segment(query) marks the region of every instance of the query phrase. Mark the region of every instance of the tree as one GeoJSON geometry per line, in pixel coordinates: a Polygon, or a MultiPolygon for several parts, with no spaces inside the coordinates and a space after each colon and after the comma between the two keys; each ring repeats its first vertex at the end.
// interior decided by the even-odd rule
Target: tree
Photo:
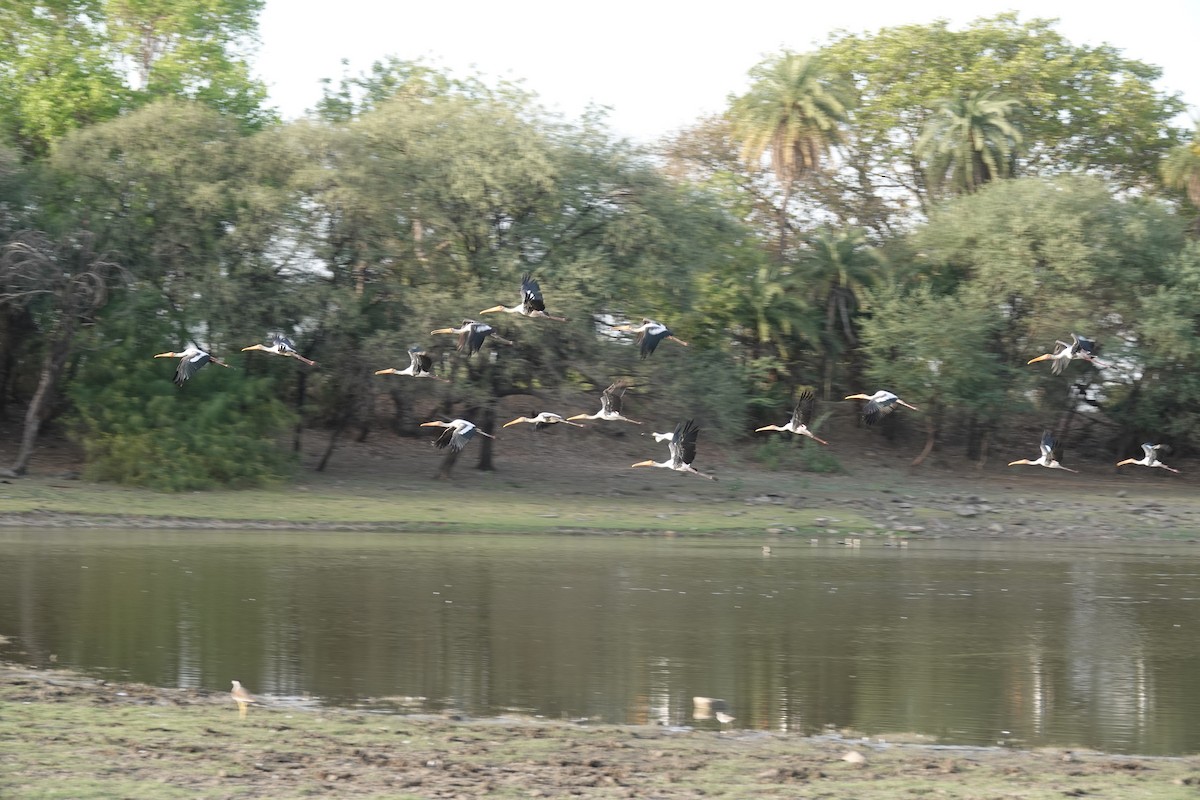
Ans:
{"type": "Polygon", "coordinates": [[[862,290],[878,279],[882,264],[879,251],[870,246],[862,229],[838,230],[823,227],[806,238],[807,248],[801,258],[801,281],[808,286],[813,300],[823,312],[824,323],[822,336],[823,390],[827,399],[832,395],[835,366],[844,352],[859,345],[854,320],[862,290]]]}
{"type": "MultiPolygon", "coordinates": [[[[851,102],[849,91],[829,70],[818,55],[786,52],[754,67],[750,73],[753,82],[748,92],[731,100],[729,111],[734,133],[742,142],[742,155],[746,161],[755,162],[768,152],[773,172],[784,192],[779,212],[782,217],[787,217],[796,181],[817,171],[828,152],[839,140],[841,127],[848,119],[851,102]]],[[[780,224],[779,257],[783,258],[786,251],[786,224],[780,224]]]]}
{"type": "Polygon", "coordinates": [[[0,0],[0,138],[9,139],[30,159],[46,156],[52,144],[69,132],[112,118],[155,100],[168,97],[192,99],[232,116],[249,128],[260,128],[276,118],[263,108],[266,86],[252,78],[246,54],[254,44],[262,0],[0,0]]]}
{"type": "Polygon", "coordinates": [[[1023,137],[1011,118],[1021,105],[1015,99],[1002,97],[992,90],[964,93],[940,101],[933,116],[928,120],[916,146],[926,164],[931,186],[950,193],[972,193],[990,180],[1013,176],[1015,169],[1015,159],[1023,137]]]}
{"type": "Polygon", "coordinates": [[[21,442],[15,462],[7,474],[21,476],[27,469],[51,394],[69,360],[75,355],[78,336],[82,327],[93,321],[96,314],[106,304],[111,286],[120,274],[119,266],[94,249],[94,237],[85,231],[56,241],[44,233],[30,231],[19,234],[0,250],[0,305],[13,304],[28,307],[42,337],[41,368],[36,388],[27,406],[21,442]]]}
{"type": "Polygon", "coordinates": [[[1161,69],[1123,56],[1116,47],[1074,45],[1055,30],[1055,21],[1039,18],[1021,22],[1013,12],[974,21],[960,30],[951,30],[947,21],[885,28],[870,34],[836,33],[820,52],[829,69],[854,81],[860,96],[844,152],[846,196],[856,201],[865,222],[882,207],[904,217],[913,205],[926,212],[930,198],[916,144],[939,99],[989,87],[1021,103],[1022,154],[1018,164],[1020,174],[1047,176],[1074,171],[1100,174],[1122,188],[1153,189],[1159,159],[1177,142],[1172,120],[1185,109],[1179,96],[1155,88],[1161,69]],[[867,185],[857,177],[864,173],[872,177],[867,185]]]}
{"type": "Polygon", "coordinates": [[[1177,146],[1170,151],[1160,165],[1160,171],[1163,181],[1169,188],[1183,190],[1194,208],[1200,210],[1200,123],[1197,124],[1191,141],[1177,146]]]}

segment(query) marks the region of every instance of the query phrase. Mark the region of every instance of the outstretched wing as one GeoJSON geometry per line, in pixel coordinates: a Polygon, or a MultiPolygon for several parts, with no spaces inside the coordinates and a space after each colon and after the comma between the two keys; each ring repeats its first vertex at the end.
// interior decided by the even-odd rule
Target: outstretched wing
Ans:
{"type": "Polygon", "coordinates": [[[801,426],[807,427],[812,421],[815,411],[816,398],[813,389],[804,389],[799,395],[793,413],[791,420],[791,425],[793,429],[797,429],[801,426]]]}
{"type": "Polygon", "coordinates": [[[696,456],[696,445],[699,429],[692,419],[688,419],[677,431],[676,438],[679,444],[679,454],[683,464],[691,465],[694,461],[696,456]]]}
{"type": "Polygon", "coordinates": [[[603,391],[601,400],[602,404],[602,411],[606,413],[621,414],[623,396],[626,390],[629,386],[629,382],[624,380],[619,380],[612,384],[603,391]]]}
{"type": "Polygon", "coordinates": [[[1040,444],[1040,450],[1041,454],[1048,461],[1052,459],[1057,461],[1062,449],[1059,447],[1057,442],[1048,430],[1043,432],[1040,444]]]}
{"type": "Polygon", "coordinates": [[[294,342],[281,333],[273,333],[271,337],[271,345],[285,353],[295,352],[294,342]]]}
{"type": "Polygon", "coordinates": [[[413,347],[409,349],[412,370],[414,375],[423,372],[430,372],[432,364],[432,358],[422,349],[418,347],[413,347]]]}
{"type": "Polygon", "coordinates": [[[180,387],[211,360],[211,356],[205,352],[201,351],[192,355],[181,358],[178,364],[174,381],[180,387]]]}
{"type": "Polygon", "coordinates": [[[526,311],[545,311],[545,306],[542,294],[538,282],[534,279],[530,273],[525,273],[522,277],[521,281],[522,303],[526,311]]]}
{"type": "Polygon", "coordinates": [[[893,394],[889,394],[882,398],[869,401],[863,410],[862,415],[865,423],[869,426],[876,424],[882,418],[890,414],[895,410],[896,404],[897,396],[893,394]]]}
{"type": "Polygon", "coordinates": [[[1148,463],[1153,464],[1157,459],[1157,450],[1159,446],[1148,442],[1141,445],[1148,463]]]}
{"type": "Polygon", "coordinates": [[[671,333],[667,327],[658,323],[655,323],[638,334],[637,341],[640,346],[641,358],[645,359],[649,355],[653,353],[657,347],[659,343],[671,333]]]}

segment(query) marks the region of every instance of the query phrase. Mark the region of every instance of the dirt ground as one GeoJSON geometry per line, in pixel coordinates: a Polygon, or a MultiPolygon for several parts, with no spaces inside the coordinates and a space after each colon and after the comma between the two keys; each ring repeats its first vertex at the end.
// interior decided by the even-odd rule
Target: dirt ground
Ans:
{"type": "Polygon", "coordinates": [[[400,798],[563,798],[855,798],[861,800],[912,797],[1019,799],[1064,798],[1196,798],[1200,792],[1200,758],[1145,758],[1056,749],[1028,751],[994,748],[937,747],[912,741],[867,739],[843,731],[817,737],[708,727],[592,726],[525,718],[487,720],[407,715],[370,710],[251,706],[242,720],[228,694],[109,682],[68,674],[0,664],[0,796],[7,798],[288,798],[311,797],[400,798]]]}

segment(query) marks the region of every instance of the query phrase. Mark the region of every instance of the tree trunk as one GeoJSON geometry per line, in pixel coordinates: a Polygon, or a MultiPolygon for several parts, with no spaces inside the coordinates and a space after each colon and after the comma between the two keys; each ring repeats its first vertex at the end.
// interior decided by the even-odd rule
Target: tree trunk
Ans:
{"type": "Polygon", "coordinates": [[[307,373],[300,372],[297,382],[295,405],[296,403],[297,420],[294,432],[293,445],[293,453],[301,453],[304,422],[303,410],[306,397],[307,373]]]}
{"type": "Polygon", "coordinates": [[[69,329],[48,346],[38,384],[26,410],[24,425],[20,448],[15,462],[8,472],[15,477],[25,474],[34,449],[42,421],[42,414],[69,354],[73,330],[69,329]]]}
{"type": "Polygon", "coordinates": [[[438,480],[449,480],[451,477],[452,470],[460,452],[447,447],[446,455],[442,460],[434,477],[438,480]]]}
{"type": "MultiPolygon", "coordinates": [[[[486,471],[494,471],[493,458],[493,439],[486,437],[481,437],[480,457],[475,469],[486,471]]],[[[480,429],[486,433],[494,433],[496,415],[494,401],[490,401],[484,408],[481,418],[480,429]]]]}
{"type": "Polygon", "coordinates": [[[346,411],[341,415],[330,436],[324,453],[315,471],[322,472],[326,467],[336,447],[337,440],[348,424],[351,416],[351,411],[346,411]]]}

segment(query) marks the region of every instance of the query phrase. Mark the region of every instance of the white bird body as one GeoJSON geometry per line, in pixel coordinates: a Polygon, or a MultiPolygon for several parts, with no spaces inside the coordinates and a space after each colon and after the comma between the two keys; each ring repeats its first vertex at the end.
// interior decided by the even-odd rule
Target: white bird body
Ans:
{"type": "Polygon", "coordinates": [[[457,345],[458,351],[466,351],[468,357],[479,351],[486,339],[490,337],[501,344],[510,345],[514,343],[498,335],[495,329],[488,324],[466,319],[459,328],[444,328],[431,331],[431,335],[442,334],[458,334],[459,338],[457,345]]]}
{"type": "Polygon", "coordinates": [[[1097,360],[1094,354],[1095,350],[1095,341],[1071,332],[1072,342],[1068,343],[1056,339],[1054,351],[1040,355],[1029,360],[1027,364],[1048,360],[1052,362],[1051,372],[1055,375],[1061,374],[1072,360],[1085,360],[1095,364],[1100,367],[1106,367],[1107,365],[1097,360]]]}
{"type": "Polygon", "coordinates": [[[701,472],[692,466],[696,453],[696,442],[699,430],[692,419],[677,425],[672,435],[669,445],[670,457],[662,462],[647,460],[633,464],[632,467],[652,467],[670,469],[674,471],[692,474],[711,480],[718,480],[715,476],[701,472]]]}
{"type": "Polygon", "coordinates": [[[902,406],[918,412],[918,408],[902,400],[895,394],[887,390],[880,389],[871,395],[861,394],[847,395],[845,399],[857,399],[866,400],[867,404],[863,407],[862,416],[865,423],[869,426],[874,424],[883,417],[893,412],[897,406],[902,406]]]}
{"type": "Polygon", "coordinates": [[[422,423],[420,427],[440,427],[445,429],[432,444],[439,449],[449,448],[456,452],[460,452],[476,434],[495,439],[493,435],[486,433],[478,428],[475,424],[467,420],[459,418],[448,422],[440,421],[433,421],[422,423]]]}
{"type": "Polygon", "coordinates": [[[183,352],[168,352],[157,354],[153,358],[180,358],[173,381],[180,387],[206,364],[211,363],[228,368],[228,365],[193,344],[188,346],[183,352]]]}
{"type": "Polygon", "coordinates": [[[566,318],[549,314],[545,309],[544,300],[538,282],[534,280],[531,274],[527,273],[522,276],[521,283],[521,302],[512,307],[498,305],[481,311],[480,315],[491,313],[512,313],[532,318],[544,318],[566,323],[566,318]]]}
{"type": "Polygon", "coordinates": [[[792,415],[788,422],[784,426],[769,425],[757,428],[755,432],[772,431],[788,432],[799,435],[806,436],[823,445],[829,445],[826,441],[816,436],[809,428],[813,418],[815,409],[815,393],[809,388],[800,393],[792,415]]]}
{"type": "Polygon", "coordinates": [[[614,326],[615,330],[637,333],[636,341],[639,345],[641,358],[644,359],[654,352],[660,342],[666,338],[686,347],[689,343],[677,338],[664,324],[648,318],[643,318],[641,326],[625,325],[614,326]]]}
{"type": "Polygon", "coordinates": [[[407,368],[400,370],[393,368],[382,369],[375,371],[376,375],[392,374],[400,376],[409,376],[417,378],[428,378],[449,383],[448,379],[433,375],[431,371],[432,359],[423,349],[417,346],[409,347],[410,364],[407,368]]]}
{"type": "Polygon", "coordinates": [[[622,415],[622,407],[623,397],[630,384],[624,380],[619,380],[612,384],[603,391],[601,400],[602,406],[600,411],[594,414],[578,414],[568,418],[568,422],[583,419],[614,421],[623,421],[641,425],[640,421],[633,420],[622,415]]]}
{"type": "Polygon", "coordinates": [[[259,350],[286,357],[292,357],[310,366],[315,366],[315,362],[300,355],[289,338],[280,333],[273,333],[270,338],[270,345],[256,344],[241,349],[242,351],[259,350]]]}
{"type": "Polygon", "coordinates": [[[1056,458],[1056,442],[1047,430],[1043,434],[1040,445],[1040,457],[1034,460],[1022,459],[1009,462],[1009,466],[1018,465],[1025,465],[1040,466],[1052,469],[1059,469],[1074,473],[1079,471],[1062,466],[1056,458]]]}
{"type": "Polygon", "coordinates": [[[523,416],[506,423],[502,427],[508,427],[515,424],[524,423],[534,424],[535,428],[539,430],[553,424],[564,424],[576,427],[586,427],[583,425],[569,420],[554,412],[541,412],[533,417],[527,417],[523,416]]]}
{"type": "Polygon", "coordinates": [[[1177,474],[1181,471],[1168,466],[1159,461],[1157,451],[1165,445],[1159,444],[1153,444],[1148,442],[1142,444],[1144,455],[1142,459],[1138,460],[1132,458],[1126,459],[1117,463],[1118,467],[1125,465],[1137,465],[1155,468],[1161,468],[1177,474]]]}

